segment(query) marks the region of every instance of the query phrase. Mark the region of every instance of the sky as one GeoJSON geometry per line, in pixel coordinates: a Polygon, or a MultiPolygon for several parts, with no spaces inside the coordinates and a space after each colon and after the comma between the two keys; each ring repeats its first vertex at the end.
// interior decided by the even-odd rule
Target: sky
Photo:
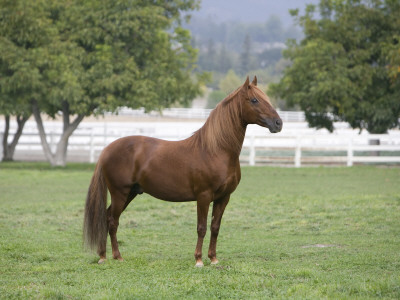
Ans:
{"type": "Polygon", "coordinates": [[[294,24],[293,19],[289,13],[289,9],[300,8],[300,11],[304,11],[306,4],[315,4],[319,3],[319,0],[201,0],[201,7],[199,11],[195,11],[191,13],[193,17],[210,18],[216,23],[233,20],[244,23],[256,23],[265,22],[272,14],[280,17],[285,27],[294,24]]]}

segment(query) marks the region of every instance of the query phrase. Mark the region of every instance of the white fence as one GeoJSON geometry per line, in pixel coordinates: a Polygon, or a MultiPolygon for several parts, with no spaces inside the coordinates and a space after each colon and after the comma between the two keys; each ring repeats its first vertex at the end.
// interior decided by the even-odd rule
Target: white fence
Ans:
{"type": "Polygon", "coordinates": [[[284,134],[265,137],[254,135],[249,135],[245,141],[242,153],[242,161],[246,161],[250,165],[270,164],[289,165],[300,167],[303,165],[345,165],[350,166],[361,163],[390,164],[400,164],[400,132],[393,132],[383,135],[372,135],[368,134],[360,135],[350,133],[332,134],[320,133],[308,134],[288,135],[284,134]],[[371,140],[379,141],[379,145],[370,145],[371,140]]]}
{"type": "MultiPolygon", "coordinates": [[[[248,127],[240,159],[242,164],[253,165],[282,165],[299,167],[303,165],[345,165],[350,166],[361,163],[400,164],[400,131],[393,130],[383,135],[371,135],[364,132],[360,134],[343,123],[335,124],[336,131],[332,134],[324,130],[317,130],[308,128],[306,123],[286,122],[281,133],[271,134],[267,129],[253,125],[248,127]],[[370,145],[370,140],[379,140],[379,145],[370,145]]],[[[203,122],[155,122],[83,122],[70,138],[68,153],[68,161],[87,162],[95,162],[106,145],[120,137],[130,135],[145,135],[170,140],[179,140],[188,137],[195,131],[202,126],[203,122]]],[[[15,159],[20,160],[45,160],[35,122],[29,121],[26,125],[22,136],[16,150],[15,159]]],[[[48,134],[48,140],[54,151],[62,129],[62,124],[58,122],[46,122],[45,127],[48,134]]]]}

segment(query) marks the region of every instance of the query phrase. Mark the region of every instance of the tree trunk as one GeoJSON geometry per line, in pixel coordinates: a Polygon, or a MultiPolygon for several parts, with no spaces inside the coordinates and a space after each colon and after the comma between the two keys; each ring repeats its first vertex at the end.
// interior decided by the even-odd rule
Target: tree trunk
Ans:
{"type": "Polygon", "coordinates": [[[56,151],[54,155],[53,154],[54,161],[52,165],[55,166],[64,166],[66,165],[67,153],[68,144],[69,136],[65,135],[64,131],[59,142],[58,142],[56,151]]]}
{"type": "Polygon", "coordinates": [[[5,119],[5,130],[2,143],[3,143],[3,156],[2,160],[5,161],[12,161],[15,151],[15,149],[22,134],[24,126],[26,122],[29,118],[29,116],[25,116],[19,115],[16,116],[17,122],[17,130],[14,136],[12,141],[9,145],[8,140],[9,132],[10,120],[10,116],[6,114],[5,119]]]}
{"type": "Polygon", "coordinates": [[[36,101],[34,99],[32,102],[32,109],[37,125],[44,153],[46,158],[52,166],[66,166],[67,152],[69,138],[80,123],[83,120],[84,116],[83,114],[79,114],[71,124],[70,122],[69,104],[65,101],[63,103],[63,131],[59,141],[58,141],[55,153],[52,152],[49,143],[47,142],[46,135],[42,120],[38,106],[36,101]]]}
{"type": "Polygon", "coordinates": [[[53,165],[54,161],[50,146],[47,141],[46,136],[45,130],[44,129],[42,120],[38,106],[36,100],[32,100],[32,112],[34,116],[37,126],[39,133],[40,138],[42,147],[44,152],[44,154],[47,160],[52,165],[53,165]]]}
{"type": "Polygon", "coordinates": [[[8,148],[8,139],[9,133],[10,117],[9,115],[5,115],[5,129],[4,131],[2,143],[3,153],[2,161],[7,161],[11,159],[9,159],[8,148]]]}

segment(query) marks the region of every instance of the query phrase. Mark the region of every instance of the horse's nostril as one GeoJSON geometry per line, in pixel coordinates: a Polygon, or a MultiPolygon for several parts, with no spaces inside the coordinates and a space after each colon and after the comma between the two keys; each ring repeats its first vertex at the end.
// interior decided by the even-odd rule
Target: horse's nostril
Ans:
{"type": "Polygon", "coordinates": [[[276,119],[275,123],[277,126],[281,126],[282,124],[282,123],[281,119],[276,119]]]}

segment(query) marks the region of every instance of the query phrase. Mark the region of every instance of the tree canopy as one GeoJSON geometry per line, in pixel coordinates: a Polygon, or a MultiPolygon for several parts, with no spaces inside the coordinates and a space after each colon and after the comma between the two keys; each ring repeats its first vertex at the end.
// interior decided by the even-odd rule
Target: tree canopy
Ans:
{"type": "Polygon", "coordinates": [[[179,26],[180,11],[195,8],[195,1],[120,1],[113,0],[109,1],[89,0],[91,1],[74,1],[66,2],[54,1],[50,8],[49,17],[56,26],[58,33],[56,39],[58,47],[52,46],[46,56],[54,55],[48,67],[47,79],[55,81],[51,85],[56,86],[48,100],[56,106],[54,111],[59,110],[62,99],[68,101],[70,112],[88,115],[94,112],[112,111],[121,106],[144,107],[148,110],[169,106],[173,103],[191,100],[199,91],[199,87],[193,79],[191,72],[196,59],[196,52],[190,45],[190,33],[179,26]]]}
{"type": "Polygon", "coordinates": [[[43,85],[41,74],[35,63],[38,58],[38,54],[43,46],[49,43],[49,38],[51,29],[50,23],[46,21],[46,14],[40,1],[34,5],[30,2],[14,1],[1,1],[0,12],[0,114],[5,115],[5,126],[2,144],[3,144],[3,160],[12,160],[15,148],[21,135],[25,123],[31,114],[30,100],[34,97],[38,97],[43,85]],[[16,117],[18,127],[10,143],[8,141],[11,115],[16,117]]]}
{"type": "Polygon", "coordinates": [[[189,11],[196,8],[198,4],[196,0],[150,1],[139,0],[121,1],[113,0],[105,1],[93,0],[83,1],[73,0],[69,1],[43,0],[32,1],[12,0],[0,0],[0,85],[1,89],[0,104],[0,113],[15,115],[17,111],[33,112],[42,138],[42,143],[48,158],[52,164],[65,164],[65,155],[69,137],[84,117],[93,114],[101,114],[106,111],[116,111],[118,107],[125,106],[134,108],[143,107],[147,110],[157,110],[175,103],[186,103],[200,93],[200,84],[204,78],[201,73],[196,77],[193,73],[198,52],[190,45],[190,33],[180,26],[183,11],[189,11]],[[64,124],[64,129],[56,153],[51,153],[45,137],[45,132],[41,118],[41,112],[53,117],[61,114],[64,124]]]}
{"type": "Polygon", "coordinates": [[[298,43],[291,40],[283,55],[291,61],[291,65],[285,69],[283,77],[278,84],[272,85],[270,92],[284,99],[292,105],[299,105],[304,112],[311,127],[326,128],[333,131],[333,121],[346,121],[354,128],[365,129],[372,133],[384,133],[389,129],[399,125],[400,107],[399,60],[400,2],[395,0],[321,0],[318,6],[308,5],[305,14],[300,17],[298,10],[292,11],[304,33],[304,38],[298,43]]]}

